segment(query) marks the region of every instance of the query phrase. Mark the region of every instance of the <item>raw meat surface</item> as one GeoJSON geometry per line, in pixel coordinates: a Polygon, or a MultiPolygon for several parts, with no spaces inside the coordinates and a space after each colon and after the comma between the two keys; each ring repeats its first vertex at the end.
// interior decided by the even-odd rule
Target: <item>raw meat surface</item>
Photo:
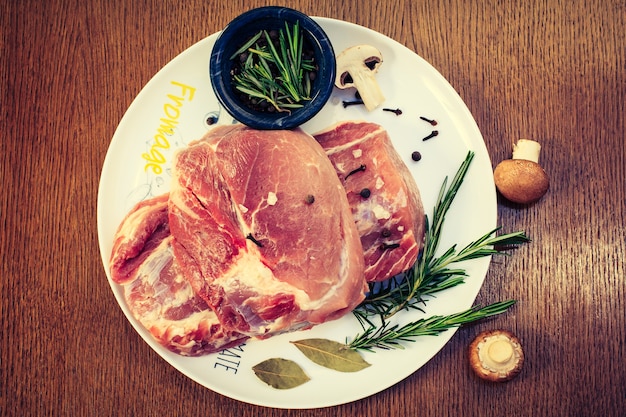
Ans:
{"type": "Polygon", "coordinates": [[[133,315],[152,335],[161,344],[172,351],[185,356],[196,356],[214,352],[242,343],[247,338],[235,332],[225,330],[205,301],[194,293],[190,284],[183,276],[177,261],[174,257],[171,243],[173,238],[169,232],[167,208],[168,208],[168,194],[139,203],[124,219],[115,237],[111,260],[111,277],[116,282],[122,284],[127,305],[133,315]]]}
{"type": "Polygon", "coordinates": [[[250,336],[266,337],[278,333],[304,328],[338,318],[348,313],[363,300],[367,285],[364,279],[364,263],[362,247],[343,188],[322,148],[311,136],[300,130],[270,131],[257,131],[241,125],[215,127],[203,138],[178,153],[174,163],[172,187],[169,202],[169,219],[175,255],[196,293],[203,297],[217,314],[224,326],[250,336]]]}
{"type": "Polygon", "coordinates": [[[378,125],[371,122],[343,122],[315,135],[316,140],[322,145],[335,168],[338,176],[344,186],[361,240],[365,256],[365,274],[367,282],[382,281],[406,270],[413,266],[423,245],[424,223],[424,212],[418,188],[412,175],[394,148],[386,131],[378,125]]]}

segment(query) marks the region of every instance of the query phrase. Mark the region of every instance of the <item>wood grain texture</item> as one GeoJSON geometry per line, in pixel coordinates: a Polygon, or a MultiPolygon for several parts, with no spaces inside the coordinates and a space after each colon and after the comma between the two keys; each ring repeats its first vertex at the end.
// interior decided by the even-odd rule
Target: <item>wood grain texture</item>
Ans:
{"type": "Polygon", "coordinates": [[[461,329],[432,361],[402,382],[362,401],[320,410],[274,410],[244,404],[206,390],[168,365],[139,338],[116,305],[101,263],[96,230],[96,196],[101,167],[115,127],[137,93],[163,65],[194,43],[215,32],[247,8],[280,2],[193,0],[188,1],[52,0],[46,2],[7,0],[0,6],[0,126],[4,127],[0,147],[0,247],[2,251],[0,318],[2,325],[0,375],[0,416],[208,415],[213,416],[503,416],[621,416],[626,408],[625,234],[626,178],[625,138],[626,66],[626,2],[618,0],[441,1],[293,1],[290,5],[311,15],[340,19],[367,26],[397,40],[425,58],[447,78],[467,104],[482,132],[494,165],[510,156],[512,143],[523,136],[543,143],[541,162],[552,179],[549,193],[535,205],[524,207],[498,201],[498,216],[504,231],[525,230],[534,241],[509,256],[495,258],[476,302],[481,304],[512,298],[520,301],[508,314],[461,329]],[[475,378],[468,366],[466,348],[480,330],[498,327],[514,330],[524,344],[527,360],[521,375],[507,384],[487,384],[475,378]]]}

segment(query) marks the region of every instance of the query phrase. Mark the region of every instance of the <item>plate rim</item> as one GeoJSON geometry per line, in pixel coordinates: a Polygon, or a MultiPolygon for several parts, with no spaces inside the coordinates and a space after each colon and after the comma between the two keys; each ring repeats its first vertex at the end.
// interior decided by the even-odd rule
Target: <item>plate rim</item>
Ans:
{"type": "MultiPolygon", "coordinates": [[[[106,276],[119,306],[132,326],[156,353],[179,372],[208,389],[230,398],[247,403],[266,407],[306,409],[334,406],[359,400],[385,390],[399,383],[414,373],[427,363],[432,360],[449,341],[458,329],[451,330],[437,337],[444,342],[422,365],[408,371],[405,375],[401,375],[392,382],[371,390],[363,395],[358,395],[350,397],[344,401],[334,401],[318,405],[306,404],[299,406],[293,403],[285,404],[266,404],[262,402],[236,396],[218,386],[209,385],[179,368],[168,351],[163,352],[163,348],[155,341],[145,337],[140,324],[133,318],[126,306],[121,303],[115,288],[116,284],[111,281],[108,269],[108,256],[103,250],[102,239],[111,230],[104,230],[102,217],[104,213],[101,206],[101,197],[103,193],[106,173],[113,167],[114,141],[125,125],[131,123],[131,115],[139,104],[146,91],[159,82],[160,75],[210,42],[212,38],[216,39],[220,32],[218,31],[194,43],[171,60],[158,71],[142,88],[133,100],[122,117],[109,144],[102,167],[98,188],[97,211],[98,243],[106,276]]],[[[454,88],[432,65],[415,52],[391,38],[372,29],[354,23],[327,17],[312,16],[328,33],[328,26],[337,25],[343,27],[347,26],[347,30],[363,30],[368,32],[373,36],[380,37],[395,48],[401,48],[413,55],[431,70],[430,75],[438,78],[437,87],[445,89],[447,93],[455,97],[457,110],[462,110],[464,119],[473,125],[467,127],[474,131],[472,137],[477,135],[480,140],[472,144],[482,149],[473,149],[476,155],[482,158],[485,164],[484,157],[491,164],[485,143],[477,124],[468,107],[454,88]]],[[[481,282],[476,293],[472,298],[472,304],[482,286],[491,262],[491,257],[487,257],[482,260],[482,266],[478,268],[481,282]]],[[[494,186],[490,196],[494,203],[491,207],[491,213],[487,214],[493,230],[497,223],[497,209],[494,186]]],[[[430,213],[431,207],[425,206],[426,215],[430,213]]],[[[287,392],[286,397],[291,396],[287,392]]],[[[331,40],[334,35],[330,34],[331,40]]]]}

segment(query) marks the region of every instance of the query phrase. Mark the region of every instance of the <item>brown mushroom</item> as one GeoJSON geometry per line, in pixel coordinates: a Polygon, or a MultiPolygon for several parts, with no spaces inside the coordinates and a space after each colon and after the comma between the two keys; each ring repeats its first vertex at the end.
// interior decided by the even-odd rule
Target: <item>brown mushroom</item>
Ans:
{"type": "Polygon", "coordinates": [[[494,178],[495,184],[499,192],[507,199],[513,202],[523,204],[529,204],[538,200],[546,193],[549,188],[550,182],[548,176],[542,167],[538,164],[539,154],[541,147],[538,142],[526,139],[522,139],[513,145],[513,152],[512,159],[503,161],[498,164],[494,171],[494,178]]]}
{"type": "Polygon", "coordinates": [[[520,341],[511,332],[504,330],[492,330],[482,332],[473,340],[469,347],[469,358],[470,364],[475,373],[482,379],[494,382],[503,382],[508,381],[518,375],[521,370],[524,360],[524,355],[520,341]]]}
{"type": "Polygon", "coordinates": [[[336,57],[337,73],[335,81],[335,85],[341,89],[352,87],[356,88],[364,104],[369,112],[379,106],[385,99],[374,75],[378,70],[382,63],[382,54],[378,49],[370,45],[358,45],[346,49],[336,57]]]}

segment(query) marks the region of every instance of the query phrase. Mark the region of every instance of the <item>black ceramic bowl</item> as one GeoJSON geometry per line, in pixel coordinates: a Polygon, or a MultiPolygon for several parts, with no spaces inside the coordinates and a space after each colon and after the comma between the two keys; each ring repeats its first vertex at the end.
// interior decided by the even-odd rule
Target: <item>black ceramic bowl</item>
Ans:
{"type": "Polygon", "coordinates": [[[291,129],[305,123],[321,110],[332,93],[336,70],[335,54],[328,37],[319,25],[312,19],[299,11],[284,7],[269,6],[253,9],[240,15],[229,23],[216,40],[211,55],[209,69],[212,87],[220,103],[233,118],[244,124],[257,129],[291,129]],[[286,112],[275,112],[271,113],[252,109],[246,105],[232,84],[231,73],[233,63],[230,58],[244,43],[261,30],[278,30],[285,27],[285,22],[293,26],[298,21],[308,45],[313,50],[315,62],[318,67],[317,73],[312,85],[311,100],[302,101],[303,107],[286,112]]]}

